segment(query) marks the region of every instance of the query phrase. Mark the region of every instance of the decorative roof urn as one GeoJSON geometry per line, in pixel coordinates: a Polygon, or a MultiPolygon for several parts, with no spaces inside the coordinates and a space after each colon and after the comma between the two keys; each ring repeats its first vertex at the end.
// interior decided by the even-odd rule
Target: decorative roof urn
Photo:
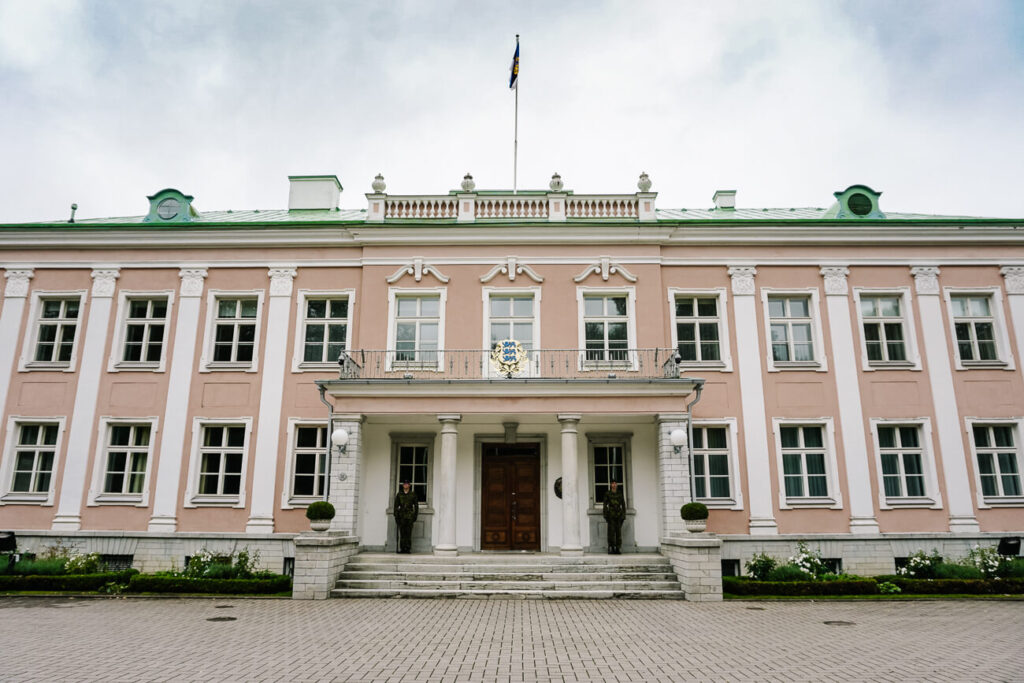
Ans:
{"type": "Polygon", "coordinates": [[[380,194],[384,193],[386,186],[383,175],[379,173],[375,176],[371,186],[375,193],[380,194]]]}
{"type": "Polygon", "coordinates": [[[472,192],[475,188],[475,183],[471,174],[467,172],[462,181],[461,186],[464,192],[472,192]]]}
{"type": "Polygon", "coordinates": [[[652,185],[650,178],[646,172],[642,172],[639,177],[637,185],[640,191],[645,193],[649,191],[652,185]]]}
{"type": "Polygon", "coordinates": [[[561,192],[564,186],[561,176],[556,172],[552,176],[549,185],[551,192],[561,192]]]}

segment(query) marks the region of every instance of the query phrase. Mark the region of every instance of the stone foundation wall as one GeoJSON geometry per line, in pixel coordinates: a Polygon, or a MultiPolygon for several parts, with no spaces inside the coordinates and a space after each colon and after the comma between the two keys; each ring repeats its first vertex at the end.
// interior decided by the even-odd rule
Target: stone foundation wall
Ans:
{"type": "Polygon", "coordinates": [[[309,532],[295,537],[295,569],[293,581],[293,599],[302,600],[318,600],[328,598],[336,583],[338,577],[350,557],[359,552],[358,539],[343,532],[329,532],[321,533],[309,532]]]}
{"type": "Polygon", "coordinates": [[[661,540],[661,553],[669,559],[684,591],[686,601],[722,601],[721,561],[722,541],[713,535],[704,533],[695,533],[686,535],[676,534],[661,540]]]}

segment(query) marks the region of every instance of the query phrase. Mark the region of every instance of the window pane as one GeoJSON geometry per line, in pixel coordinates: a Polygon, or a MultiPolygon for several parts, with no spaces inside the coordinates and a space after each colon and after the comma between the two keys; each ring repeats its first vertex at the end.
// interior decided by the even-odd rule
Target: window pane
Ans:
{"type": "Polygon", "coordinates": [[[880,316],[896,317],[900,316],[899,303],[899,299],[895,297],[886,297],[879,300],[880,310],[880,316]]]}
{"type": "Polygon", "coordinates": [[[865,299],[867,298],[861,300],[861,312],[863,316],[871,317],[876,315],[876,299],[865,299]]]}
{"type": "Polygon", "coordinates": [[[1006,426],[994,426],[992,429],[994,440],[994,446],[1001,448],[1012,448],[1014,444],[1012,427],[1006,426]]]}
{"type": "Polygon", "coordinates": [[[967,315],[967,305],[964,297],[952,297],[951,302],[954,316],[959,317],[963,317],[967,315]]]}
{"type": "Polygon", "coordinates": [[[518,316],[533,316],[533,297],[518,297],[513,300],[513,315],[518,316]]]}
{"type": "Polygon", "coordinates": [[[417,314],[417,299],[413,298],[402,298],[397,300],[398,309],[397,314],[400,317],[415,317],[417,314]]]}
{"type": "Polygon", "coordinates": [[[230,427],[227,429],[228,435],[227,445],[230,447],[242,447],[244,444],[244,427],[230,427]]]}
{"type": "Polygon", "coordinates": [[[708,459],[709,471],[711,475],[725,476],[729,474],[728,465],[728,456],[721,454],[709,454],[708,459]]]}
{"type": "Polygon", "coordinates": [[[730,485],[728,477],[714,477],[710,479],[711,487],[711,497],[716,498],[726,498],[730,497],[730,485]]]}
{"type": "Polygon", "coordinates": [[[808,474],[825,474],[825,465],[824,454],[820,453],[808,453],[806,457],[806,465],[808,474]]]}
{"type": "Polygon", "coordinates": [[[257,313],[258,301],[254,299],[241,300],[241,312],[240,317],[245,318],[255,318],[257,313]]]}
{"type": "Polygon", "coordinates": [[[790,316],[795,317],[804,318],[809,317],[809,303],[807,299],[790,299],[789,302],[790,316]]]}
{"type": "Polygon", "coordinates": [[[781,299],[769,299],[769,316],[772,318],[779,318],[786,317],[785,312],[785,302],[781,299]]]}
{"type": "Polygon", "coordinates": [[[307,301],[307,307],[306,318],[322,318],[326,317],[327,305],[327,300],[315,300],[311,299],[307,301]]]}
{"type": "Polygon", "coordinates": [[[625,316],[627,310],[626,301],[626,297],[612,297],[608,299],[609,305],[608,315],[625,316]]]}
{"type": "Polygon", "coordinates": [[[296,445],[301,448],[314,448],[318,446],[317,440],[318,434],[318,428],[314,427],[298,427],[296,430],[296,445]]]}
{"type": "Polygon", "coordinates": [[[804,443],[807,448],[819,448],[823,446],[823,438],[822,429],[819,427],[803,427],[804,443]]]}
{"type": "Polygon", "coordinates": [[[713,298],[701,298],[697,300],[698,316],[717,316],[717,299],[713,298]]]}
{"type": "Polygon", "coordinates": [[[802,473],[803,462],[800,454],[784,453],[783,458],[784,473],[787,475],[793,475],[802,473]]]}
{"type": "Polygon", "coordinates": [[[676,299],[676,315],[680,317],[692,317],[694,314],[694,300],[689,298],[676,299]]]}
{"type": "Polygon", "coordinates": [[[421,316],[428,317],[437,317],[439,314],[439,306],[440,300],[436,297],[425,297],[421,299],[421,316]]]}
{"type": "Polygon", "coordinates": [[[726,428],[719,428],[707,428],[706,430],[708,445],[709,448],[719,449],[723,449],[727,447],[727,432],[726,428]]]}
{"type": "Polygon", "coordinates": [[[884,453],[881,455],[882,469],[884,475],[893,475],[899,473],[898,456],[892,453],[884,453]]]}
{"type": "Polygon", "coordinates": [[[895,447],[895,428],[891,427],[879,427],[878,430],[879,446],[882,448],[891,448],[895,447]]]}
{"type": "Polygon", "coordinates": [[[491,315],[495,317],[508,317],[511,312],[511,300],[506,297],[491,297],[491,315]]]}
{"type": "Polygon", "coordinates": [[[900,427],[899,432],[902,446],[908,448],[915,448],[919,446],[918,431],[917,427],[900,427]]]}
{"type": "Polygon", "coordinates": [[[990,316],[989,301],[987,297],[971,297],[968,299],[969,303],[969,315],[976,317],[986,317],[990,316]]]}
{"type": "Polygon", "coordinates": [[[237,306],[237,300],[231,299],[223,299],[218,301],[218,317],[223,318],[233,318],[236,316],[237,306]]]}
{"type": "Polygon", "coordinates": [[[824,476],[808,476],[808,495],[812,497],[824,497],[828,496],[827,481],[824,476]]]}
{"type": "Polygon", "coordinates": [[[781,444],[783,448],[793,448],[799,446],[799,428],[795,427],[781,427],[780,432],[781,444]]]}

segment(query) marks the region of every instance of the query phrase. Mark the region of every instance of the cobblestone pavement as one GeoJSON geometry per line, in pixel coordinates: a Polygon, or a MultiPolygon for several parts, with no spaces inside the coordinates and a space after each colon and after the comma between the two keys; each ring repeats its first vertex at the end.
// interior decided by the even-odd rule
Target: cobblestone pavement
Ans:
{"type": "Polygon", "coordinates": [[[693,680],[754,681],[834,680],[855,681],[1024,681],[1024,603],[1011,601],[690,603],[671,601],[424,600],[330,600],[326,601],[161,599],[84,599],[0,598],[0,681],[535,681],[672,681],[693,680]]]}

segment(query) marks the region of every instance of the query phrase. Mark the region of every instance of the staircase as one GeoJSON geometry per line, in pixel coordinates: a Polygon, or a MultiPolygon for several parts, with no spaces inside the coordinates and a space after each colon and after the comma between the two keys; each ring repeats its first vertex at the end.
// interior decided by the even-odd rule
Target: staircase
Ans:
{"type": "Polygon", "coordinates": [[[668,559],[658,554],[590,555],[579,557],[562,557],[556,554],[472,554],[449,557],[376,553],[364,553],[351,557],[331,594],[336,598],[393,597],[604,599],[684,599],[684,594],[668,559]]]}

